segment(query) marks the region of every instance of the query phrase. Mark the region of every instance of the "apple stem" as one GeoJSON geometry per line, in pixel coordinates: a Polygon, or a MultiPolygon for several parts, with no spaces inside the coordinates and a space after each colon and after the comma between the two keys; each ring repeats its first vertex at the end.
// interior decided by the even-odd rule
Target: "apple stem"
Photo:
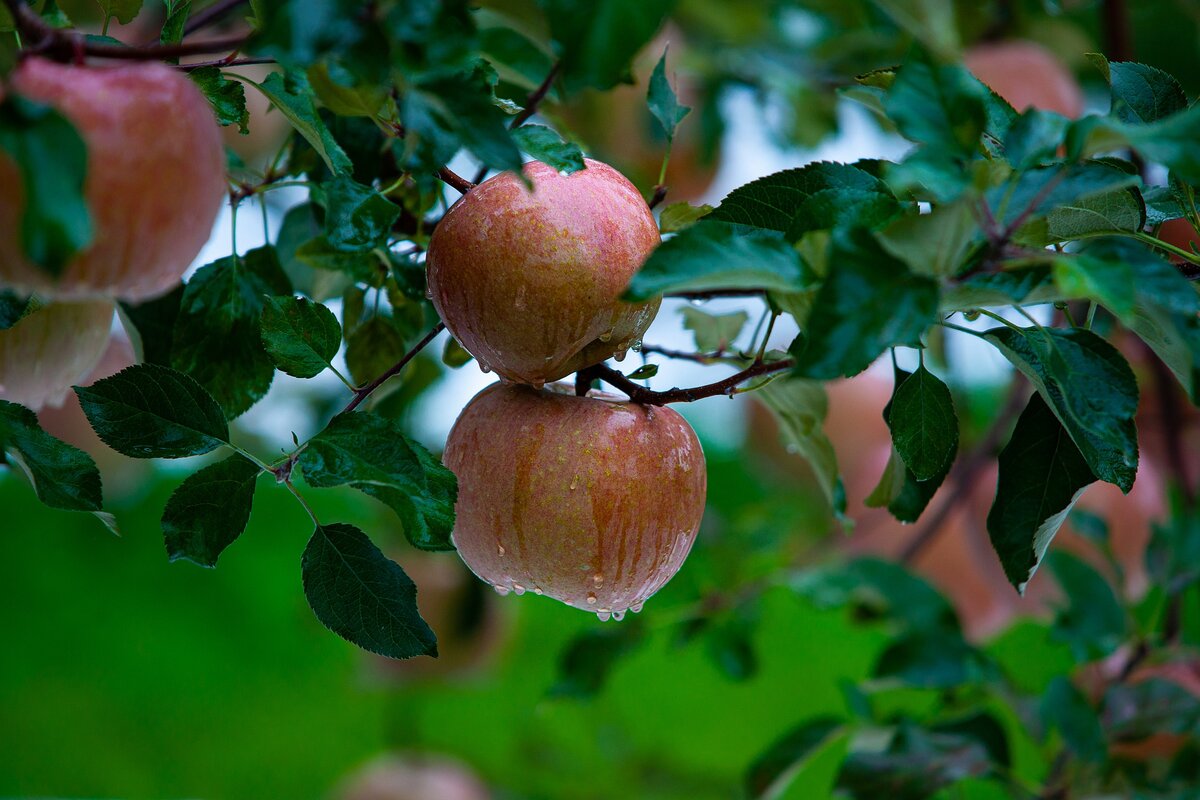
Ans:
{"type": "Polygon", "coordinates": [[[464,195],[477,185],[469,181],[452,171],[447,167],[442,167],[438,172],[438,177],[445,183],[464,195]]]}

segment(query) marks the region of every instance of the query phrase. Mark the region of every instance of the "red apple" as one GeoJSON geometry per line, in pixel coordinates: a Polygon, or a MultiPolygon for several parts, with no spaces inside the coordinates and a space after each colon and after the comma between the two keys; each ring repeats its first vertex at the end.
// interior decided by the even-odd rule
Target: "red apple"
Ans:
{"type": "Polygon", "coordinates": [[[71,387],[83,381],[98,364],[109,342],[114,308],[113,302],[104,300],[74,303],[52,303],[31,312],[11,328],[0,332],[0,398],[37,410],[47,406],[61,406],[71,387]]]}
{"type": "Polygon", "coordinates": [[[194,84],[179,72],[161,63],[144,63],[111,67],[86,67],[57,64],[37,57],[25,60],[12,75],[9,89],[20,96],[54,107],[76,126],[87,146],[88,161],[85,193],[94,228],[94,241],[71,260],[57,280],[25,259],[20,232],[25,201],[20,174],[14,163],[0,152],[0,284],[26,292],[36,292],[60,299],[114,297],[136,301],[160,294],[175,285],[207,240],[226,191],[225,159],[218,127],[208,102],[194,84]]]}
{"type": "Polygon", "coordinates": [[[582,398],[553,386],[549,391],[497,382],[480,393],[465,408],[448,437],[443,461],[460,480],[453,538],[460,555],[474,573],[503,593],[532,591],[608,618],[637,610],[680,569],[694,541],[705,506],[706,470],[701,445],[687,422],[670,408],[643,406],[596,392],[582,398]]]}
{"type": "Polygon", "coordinates": [[[605,164],[587,159],[587,168],[567,176],[538,161],[525,164],[524,173],[533,183],[532,193],[515,173],[502,173],[475,187],[459,200],[437,225],[429,245],[427,268],[432,301],[452,335],[487,368],[512,381],[541,385],[616,355],[619,359],[650,325],[659,303],[629,304],[619,300],[628,282],[660,240],[657,225],[644,199],[620,173],[605,164]]]}
{"type": "MultiPolygon", "coordinates": [[[[1164,222],[1158,230],[1158,238],[1189,253],[1194,253],[1193,245],[1200,246],[1200,235],[1187,219],[1180,218],[1164,222]]],[[[1170,255],[1171,260],[1178,262],[1184,260],[1178,256],[1170,255]]]]}
{"type": "Polygon", "coordinates": [[[1022,40],[1005,41],[977,44],[964,54],[965,65],[975,76],[1008,102],[1019,112],[1031,108],[1056,112],[1071,119],[1082,115],[1084,100],[1079,84],[1065,65],[1052,53],[1039,44],[1022,40]]]}

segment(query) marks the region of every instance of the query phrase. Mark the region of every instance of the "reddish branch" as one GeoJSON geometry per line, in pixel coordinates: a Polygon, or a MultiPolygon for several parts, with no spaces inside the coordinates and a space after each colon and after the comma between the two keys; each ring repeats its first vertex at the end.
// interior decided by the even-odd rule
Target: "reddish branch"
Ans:
{"type": "Polygon", "coordinates": [[[523,109],[510,122],[510,129],[514,129],[519,127],[530,119],[537,111],[541,103],[548,94],[561,68],[561,62],[556,62],[552,67],[541,84],[532,92],[528,95],[523,109]]]}
{"type": "Polygon", "coordinates": [[[185,26],[183,33],[185,37],[222,19],[238,7],[246,4],[249,0],[220,0],[208,7],[191,16],[185,26]]]}
{"type": "Polygon", "coordinates": [[[624,374],[604,364],[595,365],[580,372],[577,378],[577,387],[589,385],[592,380],[599,379],[620,390],[636,403],[659,406],[679,402],[692,402],[709,397],[724,395],[731,396],[741,384],[753,378],[781,372],[792,368],[795,362],[790,359],[769,362],[757,362],[737,373],[722,380],[693,388],[675,388],[664,391],[656,391],[648,389],[627,378],[624,374]]]}
{"type": "Polygon", "coordinates": [[[452,171],[447,167],[443,167],[438,171],[437,175],[442,181],[462,194],[465,194],[475,187],[475,183],[469,181],[452,171]]]}

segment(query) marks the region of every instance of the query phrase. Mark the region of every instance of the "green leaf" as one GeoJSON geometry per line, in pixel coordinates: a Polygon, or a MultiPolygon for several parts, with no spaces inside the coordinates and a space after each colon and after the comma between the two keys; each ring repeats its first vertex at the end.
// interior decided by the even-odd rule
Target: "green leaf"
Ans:
{"type": "Polygon", "coordinates": [[[779,425],[781,436],[788,450],[797,453],[810,464],[817,481],[829,503],[833,506],[839,478],[836,453],[823,427],[828,410],[828,398],[823,384],[790,376],[784,376],[765,385],[754,394],[771,410],[779,425]]]}
{"type": "Polygon", "coordinates": [[[70,121],[49,107],[12,96],[0,105],[0,150],[7,152],[20,171],[25,201],[20,230],[23,249],[28,259],[53,276],[60,276],[74,255],[92,243],[95,232],[84,194],[88,155],[85,143],[70,121]]]}
{"type": "Polygon", "coordinates": [[[960,46],[953,1],[949,0],[873,0],[875,4],[892,18],[895,23],[941,59],[949,60],[958,56],[960,46]]]}
{"type": "MultiPolygon", "coordinates": [[[[905,463],[899,452],[893,443],[892,451],[883,475],[878,484],[864,502],[869,507],[885,507],[901,523],[912,523],[918,520],[948,475],[952,462],[945,465],[943,470],[926,480],[918,480],[917,476],[905,463]]],[[[881,414],[891,430],[891,414],[896,395],[912,374],[898,367],[894,367],[894,386],[892,396],[881,414]]]]}
{"type": "Polygon", "coordinates": [[[918,481],[926,481],[946,472],[952,464],[957,451],[959,435],[958,423],[950,390],[944,383],[922,366],[899,386],[891,402],[889,424],[897,451],[918,481]]]}
{"type": "Polygon", "coordinates": [[[325,233],[327,242],[331,248],[339,252],[352,253],[368,252],[382,245],[402,212],[401,208],[370,187],[356,182],[348,175],[340,175],[324,185],[326,204],[325,233]]]}
{"type": "Polygon", "coordinates": [[[655,364],[644,364],[625,376],[632,380],[645,380],[653,377],[658,374],[659,367],[655,364]]]}
{"type": "Polygon", "coordinates": [[[1107,745],[1097,712],[1067,677],[1060,675],[1054,677],[1042,697],[1040,705],[1040,715],[1047,728],[1057,729],[1067,747],[1079,758],[1089,763],[1103,763],[1107,754],[1107,745]]]}
{"type": "Polygon", "coordinates": [[[458,485],[454,475],[423,447],[405,436],[399,422],[368,412],[361,412],[336,416],[323,431],[311,439],[298,461],[308,484],[321,488],[348,484],[390,505],[403,522],[406,536],[414,546],[427,550],[453,550],[450,540],[458,485]]]}
{"type": "Polygon", "coordinates": [[[197,270],[185,287],[173,333],[171,366],[197,380],[218,402],[228,417],[232,418],[246,411],[268,392],[274,375],[274,364],[264,348],[260,330],[262,312],[267,296],[291,294],[291,286],[270,246],[249,251],[242,257],[226,257],[197,270]]]}
{"type": "Polygon", "coordinates": [[[885,251],[866,231],[854,231],[835,235],[829,261],[831,269],[819,291],[803,338],[793,355],[796,359],[796,372],[805,377],[823,379],[855,375],[866,368],[889,346],[918,344],[923,333],[936,319],[939,295],[938,284],[929,278],[915,275],[900,261],[885,251]]]}
{"type": "Polygon", "coordinates": [[[1131,188],[1093,196],[1060,206],[1049,213],[1046,218],[1024,228],[1019,233],[1020,239],[1039,245],[1043,245],[1117,233],[1133,233],[1141,230],[1146,223],[1146,208],[1139,193],[1131,188]]]}
{"type": "Polygon", "coordinates": [[[913,273],[933,277],[947,277],[957,274],[961,269],[965,259],[979,232],[978,224],[971,204],[964,200],[946,204],[939,204],[930,213],[901,216],[876,235],[887,252],[904,261],[913,273]]]}
{"type": "Polygon", "coordinates": [[[141,11],[143,0],[95,0],[105,17],[115,17],[123,25],[127,25],[135,19],[141,11]]]}
{"type": "Polygon", "coordinates": [[[287,374],[300,378],[312,378],[330,366],[341,345],[342,330],[335,315],[325,306],[302,297],[287,296],[268,299],[263,308],[261,320],[261,336],[264,347],[276,366],[287,374]]]}
{"type": "Polygon", "coordinates": [[[727,351],[740,334],[749,318],[748,312],[742,311],[721,315],[713,315],[692,307],[683,307],[680,312],[684,319],[683,325],[686,330],[692,331],[698,350],[707,353],[727,351]]]}
{"type": "Polygon", "coordinates": [[[682,231],[658,247],[635,275],[625,293],[626,301],[645,300],[667,292],[700,291],[725,288],[764,289],[791,292],[806,288],[812,277],[796,250],[777,232],[749,228],[706,220],[682,231]]]}
{"type": "Polygon", "coordinates": [[[403,335],[389,319],[383,316],[374,316],[348,333],[346,337],[347,345],[345,359],[353,381],[359,385],[368,383],[381,375],[399,361],[408,350],[403,335]]]}
{"type": "Polygon", "coordinates": [[[624,624],[599,630],[589,630],[572,640],[559,658],[559,678],[549,691],[552,696],[578,698],[588,698],[597,695],[604,687],[610,673],[623,657],[634,651],[644,638],[644,631],[635,619],[624,624]]]}
{"type": "Polygon", "coordinates": [[[1132,487],[1138,464],[1138,449],[1134,419],[1138,398],[1138,388],[1132,371],[1122,355],[1109,343],[1092,332],[1082,329],[1013,329],[1005,327],[989,330],[983,336],[1032,381],[1067,431],[1096,477],[1116,485],[1127,493],[1132,487]]]}
{"type": "Polygon", "coordinates": [[[1142,124],[1123,123],[1117,120],[1094,117],[1085,118],[1074,124],[1068,139],[1070,155],[1110,152],[1124,145],[1131,146],[1147,159],[1163,165],[1172,171],[1173,176],[1190,183],[1200,183],[1200,140],[1194,135],[1200,124],[1200,105],[1192,105],[1183,110],[1153,122],[1142,124]]]}
{"type": "Polygon", "coordinates": [[[900,214],[901,206],[884,183],[869,173],[852,165],[819,161],[801,168],[783,171],[759,179],[734,190],[708,218],[784,232],[790,241],[795,241],[808,231],[830,229],[837,227],[880,227],[900,214]]]}
{"type": "Polygon", "coordinates": [[[6,290],[0,290],[0,330],[8,330],[18,323],[26,314],[36,309],[36,305],[33,298],[19,295],[14,292],[6,290]]]}
{"type": "Polygon", "coordinates": [[[960,64],[936,64],[910,59],[901,68],[884,100],[884,108],[891,120],[906,138],[935,149],[943,157],[969,159],[978,151],[980,138],[988,124],[987,103],[990,91],[960,64]]]}
{"type": "Polygon", "coordinates": [[[317,618],[333,632],[365,650],[391,658],[404,659],[422,655],[438,656],[436,638],[419,614],[416,602],[416,586],[399,565],[386,558],[362,531],[349,524],[318,525],[304,552],[302,563],[304,593],[317,618]]]}
{"type": "Polygon", "coordinates": [[[984,743],[972,736],[956,732],[939,733],[935,730],[924,730],[905,720],[898,728],[884,750],[851,751],[839,775],[838,788],[857,800],[875,800],[886,797],[890,800],[918,800],[935,796],[939,790],[970,776],[985,776],[991,771],[992,757],[984,743]]]}
{"type": "Polygon", "coordinates": [[[661,211],[659,221],[660,232],[665,234],[678,232],[692,225],[710,214],[713,210],[713,206],[705,205],[693,206],[685,200],[665,206],[661,211]]]}
{"type": "Polygon", "coordinates": [[[141,363],[86,387],[74,387],[82,408],[94,430],[105,443],[118,452],[136,458],[177,458],[205,454],[229,442],[227,422],[218,404],[196,381],[184,374],[159,365],[141,363]]]}
{"type": "Polygon", "coordinates": [[[99,512],[102,506],[102,492],[101,477],[94,461],[88,454],[48,434],[40,426],[36,416],[30,409],[0,399],[0,453],[9,463],[20,466],[31,482],[39,500],[50,507],[76,511],[99,512]]]}
{"type": "Polygon", "coordinates": [[[385,267],[379,256],[378,251],[370,250],[359,252],[345,252],[334,248],[325,236],[321,235],[308,240],[295,250],[294,255],[297,261],[311,268],[344,274],[355,282],[378,288],[382,285],[386,277],[385,267]]]}
{"type": "Polygon", "coordinates": [[[181,282],[176,288],[160,297],[134,305],[124,302],[119,303],[119,311],[122,317],[130,323],[125,326],[134,341],[135,351],[139,353],[141,362],[170,366],[173,334],[185,288],[181,282]]]}
{"type": "Polygon", "coordinates": [[[843,737],[847,730],[843,721],[833,717],[820,717],[804,723],[780,736],[749,765],[744,778],[746,796],[752,798],[768,798],[776,796],[773,789],[787,782],[793,772],[800,768],[822,750],[843,737]]]}
{"type": "Polygon", "coordinates": [[[200,470],[187,478],[169,498],[161,520],[169,561],[185,559],[205,567],[215,567],[220,554],[242,534],[250,517],[256,481],[262,469],[238,453],[200,470]]]}
{"type": "Polygon", "coordinates": [[[981,654],[967,643],[959,633],[936,629],[930,630],[910,630],[889,644],[880,655],[872,671],[872,678],[879,680],[897,681],[907,686],[930,689],[947,689],[967,683],[978,682],[986,672],[987,665],[981,654]]]}
{"type": "Polygon", "coordinates": [[[1085,488],[1096,480],[1082,453],[1041,395],[1034,394],[1020,417],[1009,441],[999,456],[999,477],[996,497],[987,519],[987,526],[993,547],[1010,582],[1021,592],[1038,567],[1052,539],[1085,488]]]}
{"type": "Polygon", "coordinates": [[[447,337],[442,356],[442,362],[452,368],[458,368],[463,366],[473,360],[473,356],[461,346],[461,344],[452,336],[447,337]]]}
{"type": "Polygon", "coordinates": [[[539,161],[546,163],[561,173],[570,174],[585,168],[583,155],[577,144],[565,141],[555,130],[545,126],[534,124],[526,124],[512,131],[512,136],[518,147],[539,161]]]}
{"type": "Polygon", "coordinates": [[[1056,258],[1053,264],[1054,279],[1062,292],[1069,296],[1089,298],[1102,304],[1121,320],[1128,322],[1132,316],[1135,299],[1134,271],[1129,262],[1096,258],[1083,255],[1063,255],[1056,258]]]}
{"type": "Polygon", "coordinates": [[[1018,116],[1009,127],[1004,138],[1005,157],[1014,168],[1025,169],[1054,158],[1063,142],[1069,123],[1067,118],[1059,114],[1030,107],[1018,116]]]}
{"type": "Polygon", "coordinates": [[[673,4],[672,0],[539,0],[539,4],[544,11],[561,60],[561,74],[566,89],[570,94],[585,88],[608,89],[628,80],[630,63],[660,28],[673,4]]]}
{"type": "Polygon", "coordinates": [[[1014,181],[991,189],[985,194],[985,200],[999,223],[1006,226],[1012,224],[1021,217],[1030,218],[1048,213],[1057,208],[1077,203],[1092,196],[1114,192],[1136,186],[1139,182],[1138,176],[1127,172],[1108,162],[1092,161],[1073,165],[1036,168],[1020,173],[1014,181]]]}
{"type": "Polygon", "coordinates": [[[191,0],[165,0],[167,15],[162,27],[159,42],[166,45],[177,44],[182,41],[185,27],[191,11],[191,0]]]}
{"type": "Polygon", "coordinates": [[[1097,53],[1089,56],[1111,84],[1112,114],[1125,123],[1150,123],[1184,110],[1188,105],[1187,95],[1176,79],[1164,71],[1148,65],[1129,62],[1109,62],[1097,53]]]}
{"type": "Polygon", "coordinates": [[[943,630],[954,633],[960,629],[953,607],[928,582],[894,561],[868,557],[856,559],[848,563],[808,568],[797,574],[791,582],[791,589],[821,609],[839,608],[852,604],[861,612],[858,617],[871,619],[888,618],[916,631],[943,630]]]}
{"type": "Polygon", "coordinates": [[[243,83],[225,78],[218,67],[213,66],[195,69],[188,72],[188,77],[201,89],[214,111],[218,122],[223,126],[237,125],[242,134],[248,134],[249,113],[246,106],[245,89],[243,83]]]}
{"type": "Polygon", "coordinates": [[[673,140],[677,127],[692,109],[678,103],[676,95],[666,76],[666,68],[667,48],[664,48],[663,53],[655,67],[650,78],[647,96],[647,102],[651,112],[662,127],[669,145],[673,140]]]}
{"type": "Polygon", "coordinates": [[[1108,656],[1125,642],[1129,633],[1128,619],[1109,581],[1085,561],[1067,552],[1057,551],[1049,555],[1048,563],[1066,600],[1060,603],[1051,632],[1054,638],[1069,645],[1078,661],[1088,661],[1108,656]]]}
{"type": "Polygon", "coordinates": [[[522,161],[520,153],[508,128],[504,113],[496,106],[494,88],[497,78],[490,66],[480,64],[472,70],[453,75],[446,75],[422,82],[419,91],[409,92],[402,107],[404,124],[426,140],[425,160],[436,159],[441,146],[436,143],[437,139],[447,139],[446,151],[450,152],[455,139],[485,165],[500,170],[520,171],[522,161]]]}
{"type": "Polygon", "coordinates": [[[324,161],[327,167],[335,174],[347,174],[352,171],[353,165],[318,114],[314,105],[312,91],[305,76],[297,71],[284,74],[273,72],[260,84],[254,84],[287,118],[324,161]]]}
{"type": "Polygon", "coordinates": [[[326,63],[318,63],[310,66],[306,73],[312,88],[323,106],[339,116],[352,117],[374,117],[379,114],[387,98],[387,93],[385,87],[371,86],[355,86],[352,78],[348,76],[347,85],[341,82],[342,71],[326,63]]]}
{"type": "Polygon", "coordinates": [[[1109,687],[1104,696],[1102,719],[1110,739],[1117,742],[1144,740],[1156,734],[1181,734],[1192,737],[1200,726],[1200,702],[1188,687],[1164,677],[1154,677],[1137,683],[1118,683],[1109,687]]]}

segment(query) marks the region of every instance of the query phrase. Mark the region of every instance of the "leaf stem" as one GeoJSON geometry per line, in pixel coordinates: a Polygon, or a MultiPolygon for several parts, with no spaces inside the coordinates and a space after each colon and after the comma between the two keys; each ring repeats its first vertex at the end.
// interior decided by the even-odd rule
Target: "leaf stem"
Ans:
{"type": "Polygon", "coordinates": [[[302,495],[298,491],[293,484],[291,480],[287,480],[283,483],[289,491],[298,501],[307,513],[315,526],[320,527],[320,523],[314,511],[302,495]]]}
{"type": "Polygon", "coordinates": [[[269,472],[273,471],[271,466],[261,460],[248,451],[241,447],[228,442],[227,446],[237,453],[253,463],[265,472],[269,472]]]}

